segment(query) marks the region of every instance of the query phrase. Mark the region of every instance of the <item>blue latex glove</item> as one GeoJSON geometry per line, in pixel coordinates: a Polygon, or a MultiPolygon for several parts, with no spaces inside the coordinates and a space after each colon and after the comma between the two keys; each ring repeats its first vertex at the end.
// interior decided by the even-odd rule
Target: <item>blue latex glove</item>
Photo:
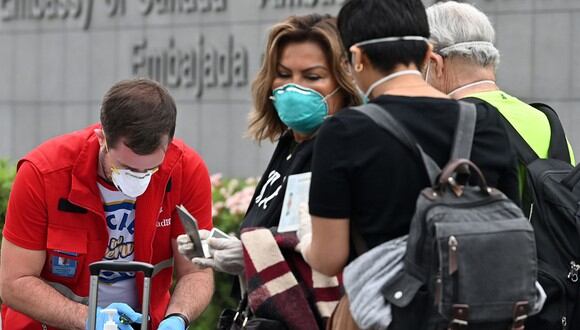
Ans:
{"type": "MultiPolygon", "coordinates": [[[[113,303],[105,308],[97,307],[96,324],[96,330],[101,330],[104,328],[104,324],[109,320],[109,316],[101,311],[104,309],[117,309],[117,315],[113,319],[117,325],[120,330],[132,330],[131,326],[121,321],[119,314],[122,314],[124,319],[131,323],[142,323],[142,315],[136,312],[128,305],[124,303],[113,303]]],[[[87,318],[86,327],[87,330],[93,330],[89,328],[89,321],[87,318]]]]}
{"type": "Polygon", "coordinates": [[[184,320],[180,317],[176,316],[171,316],[161,322],[158,328],[158,330],[185,330],[185,324],[184,320]]]}

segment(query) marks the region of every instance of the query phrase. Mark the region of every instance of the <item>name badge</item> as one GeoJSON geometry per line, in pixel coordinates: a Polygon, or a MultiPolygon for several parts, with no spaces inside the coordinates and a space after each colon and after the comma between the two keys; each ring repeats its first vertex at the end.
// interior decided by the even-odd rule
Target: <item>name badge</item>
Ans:
{"type": "Polygon", "coordinates": [[[65,257],[59,256],[52,256],[51,258],[52,270],[52,274],[58,276],[69,278],[74,277],[76,273],[78,262],[77,260],[71,259],[65,257]]]}

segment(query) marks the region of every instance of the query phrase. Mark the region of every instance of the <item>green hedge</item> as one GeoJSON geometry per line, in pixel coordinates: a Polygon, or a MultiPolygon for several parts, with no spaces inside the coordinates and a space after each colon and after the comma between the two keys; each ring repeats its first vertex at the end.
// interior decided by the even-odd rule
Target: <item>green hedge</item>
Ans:
{"type": "MultiPolygon", "coordinates": [[[[220,174],[216,174],[211,176],[212,186],[213,210],[213,221],[215,226],[229,233],[236,233],[245,212],[251,200],[257,181],[254,177],[243,180],[233,179],[222,179],[220,174]]],[[[234,308],[238,302],[231,298],[231,289],[234,278],[230,276],[216,272],[215,281],[216,288],[212,301],[206,310],[201,316],[190,328],[201,330],[214,329],[220,312],[224,308],[234,308]]]]}
{"type": "Polygon", "coordinates": [[[10,192],[10,191],[15,174],[16,170],[15,166],[8,161],[0,158],[0,238],[1,236],[1,232],[3,228],[5,215],[6,215],[6,209],[10,192]]]}
{"type": "MultiPolygon", "coordinates": [[[[220,174],[211,176],[212,186],[213,210],[213,216],[214,226],[218,227],[224,231],[232,233],[237,232],[244,213],[248,206],[256,184],[256,179],[250,178],[245,180],[231,179],[222,179],[220,174]]],[[[215,280],[215,293],[210,304],[200,318],[194,322],[190,329],[214,329],[220,312],[224,308],[229,307],[234,308],[237,302],[230,297],[231,287],[233,282],[233,278],[224,274],[216,273],[215,280]]],[[[0,159],[0,234],[3,227],[7,204],[10,191],[16,170],[15,166],[7,160],[0,159]]]]}

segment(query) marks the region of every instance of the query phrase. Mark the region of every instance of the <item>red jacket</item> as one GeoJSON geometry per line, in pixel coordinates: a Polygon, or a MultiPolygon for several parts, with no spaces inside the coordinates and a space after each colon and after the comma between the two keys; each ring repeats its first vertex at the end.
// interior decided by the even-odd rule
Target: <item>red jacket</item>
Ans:
{"type": "MultiPolygon", "coordinates": [[[[5,239],[22,248],[34,250],[46,250],[47,254],[41,277],[48,282],[61,284],[70,289],[68,296],[87,299],[89,291],[89,264],[103,259],[109,237],[105,220],[103,205],[97,185],[97,171],[99,144],[94,131],[98,124],[82,130],[54,138],[44,143],[20,160],[17,174],[10,197],[3,234],[5,239]],[[59,256],[77,261],[76,273],[67,277],[57,276],[51,270],[51,260],[59,256]],[[70,251],[78,255],[71,257],[70,251]]],[[[211,229],[211,188],[207,169],[202,158],[180,141],[174,140],[169,146],[162,165],[153,176],[145,193],[137,198],[135,216],[135,261],[143,261],[155,265],[172,258],[171,239],[182,233],[183,229],[175,211],[175,205],[183,204],[198,219],[200,228],[211,229]]],[[[165,314],[170,296],[169,289],[172,282],[172,265],[153,276],[151,292],[150,314],[154,330],[165,314]]],[[[24,329],[51,329],[4,305],[2,309],[3,330],[24,329]]],[[[140,297],[144,278],[140,273],[137,277],[137,289],[140,297]]]]}

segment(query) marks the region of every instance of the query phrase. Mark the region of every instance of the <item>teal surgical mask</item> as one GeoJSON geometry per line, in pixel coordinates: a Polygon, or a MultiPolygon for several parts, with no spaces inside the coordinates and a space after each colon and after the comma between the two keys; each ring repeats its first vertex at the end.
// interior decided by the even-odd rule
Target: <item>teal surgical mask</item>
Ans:
{"type": "Polygon", "coordinates": [[[271,98],[279,117],[284,124],[294,131],[304,134],[309,134],[320,127],[328,113],[328,104],[326,100],[340,89],[337,88],[327,96],[323,96],[318,91],[295,84],[290,83],[273,90],[271,98]]]}

